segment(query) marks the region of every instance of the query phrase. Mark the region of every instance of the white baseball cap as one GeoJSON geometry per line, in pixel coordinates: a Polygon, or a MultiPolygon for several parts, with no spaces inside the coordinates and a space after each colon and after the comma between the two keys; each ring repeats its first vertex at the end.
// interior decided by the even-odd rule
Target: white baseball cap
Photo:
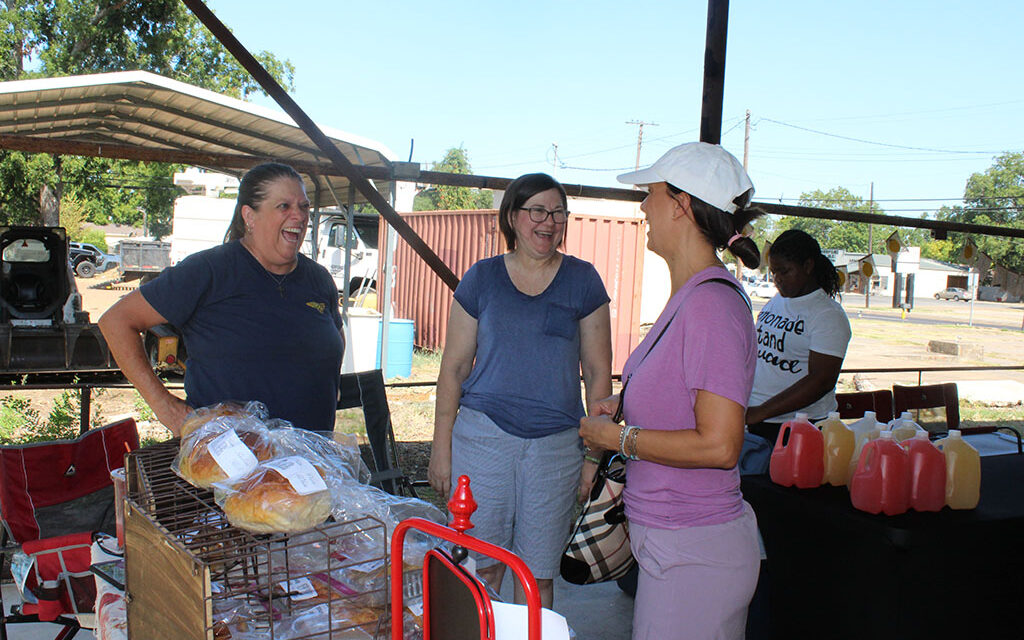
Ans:
{"type": "Polygon", "coordinates": [[[618,181],[626,184],[641,185],[665,182],[725,212],[735,213],[740,207],[733,201],[748,191],[753,194],[753,185],[741,163],[721,146],[702,142],[692,142],[677,146],[669,150],[650,167],[617,176],[618,181]]]}

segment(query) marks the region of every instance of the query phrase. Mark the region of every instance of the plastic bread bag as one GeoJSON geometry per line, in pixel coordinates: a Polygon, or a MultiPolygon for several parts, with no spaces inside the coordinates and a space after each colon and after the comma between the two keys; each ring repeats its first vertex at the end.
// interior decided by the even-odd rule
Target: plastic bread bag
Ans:
{"type": "Polygon", "coordinates": [[[286,550],[275,550],[271,553],[270,568],[276,574],[298,576],[331,571],[344,566],[357,564],[384,557],[386,553],[385,528],[375,521],[363,520],[357,522],[329,523],[312,532],[291,535],[286,550]]]}
{"type": "Polygon", "coordinates": [[[257,401],[247,402],[223,402],[193,409],[187,414],[180,430],[180,437],[183,439],[191,433],[212,420],[222,417],[247,417],[262,421],[266,421],[269,417],[269,413],[265,405],[257,401]]]}
{"type": "MultiPolygon", "coordinates": [[[[393,532],[398,523],[411,517],[420,517],[442,524],[446,521],[444,513],[436,507],[420,499],[395,496],[373,486],[349,482],[332,482],[330,485],[333,505],[332,514],[337,521],[341,522],[369,516],[385,524],[389,544],[393,532]]],[[[431,537],[417,530],[410,530],[407,534],[403,547],[403,562],[421,568],[424,554],[435,545],[431,537]]]]}
{"type": "Polygon", "coordinates": [[[304,457],[315,464],[329,467],[338,474],[344,475],[364,484],[369,481],[370,472],[362,458],[356,437],[351,434],[319,432],[296,428],[285,420],[271,420],[269,424],[276,448],[283,455],[296,455],[304,457]]]}
{"type": "Polygon", "coordinates": [[[248,475],[238,480],[221,482],[214,485],[216,503],[221,506],[229,522],[234,526],[253,533],[293,533],[305,531],[324,523],[331,514],[332,496],[325,479],[330,477],[331,470],[312,463],[303,457],[292,455],[272,459],[261,463],[248,475]]]}
{"type": "Polygon", "coordinates": [[[208,421],[183,438],[177,455],[170,468],[184,480],[199,488],[208,488],[217,482],[244,476],[251,472],[259,462],[268,460],[276,455],[276,450],[269,431],[261,420],[251,415],[220,416],[208,421]]]}
{"type": "Polygon", "coordinates": [[[271,636],[265,621],[260,629],[258,622],[261,617],[265,618],[267,614],[258,612],[246,602],[234,599],[221,600],[216,598],[213,602],[213,630],[215,640],[269,640],[271,636]]]}
{"type": "Polygon", "coordinates": [[[343,601],[330,604],[324,603],[302,610],[294,610],[293,614],[274,623],[274,640],[288,640],[311,637],[326,637],[330,631],[330,638],[340,640],[370,640],[375,637],[380,618],[385,611],[357,606],[343,601]]]}

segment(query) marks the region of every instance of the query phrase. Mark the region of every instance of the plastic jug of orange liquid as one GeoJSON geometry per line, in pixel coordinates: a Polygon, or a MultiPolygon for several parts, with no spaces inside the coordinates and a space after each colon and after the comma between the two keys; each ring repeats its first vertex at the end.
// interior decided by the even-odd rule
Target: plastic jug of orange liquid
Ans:
{"type": "Polygon", "coordinates": [[[794,419],[783,424],[771,455],[769,473],[772,481],[783,486],[796,486],[800,488],[811,488],[821,485],[824,472],[824,446],[822,433],[809,422],[806,413],[797,413],[794,419]]]}
{"type": "Polygon", "coordinates": [[[936,446],[944,453],[947,474],[946,476],[945,503],[953,509],[972,509],[976,507],[980,498],[981,469],[979,453],[961,437],[961,431],[950,429],[947,437],[937,442],[936,446]]]}
{"type": "Polygon", "coordinates": [[[895,441],[902,443],[914,437],[917,432],[924,431],[913,419],[912,414],[908,411],[903,411],[899,417],[887,424],[889,428],[893,433],[895,441]]]}
{"type": "Polygon", "coordinates": [[[922,430],[916,433],[914,437],[903,443],[908,451],[910,474],[910,508],[919,511],[939,511],[946,503],[946,463],[944,453],[930,442],[927,432],[922,430]]]}
{"type": "Polygon", "coordinates": [[[849,468],[855,446],[855,434],[840,418],[838,412],[831,412],[826,419],[814,425],[822,431],[824,450],[824,471],[823,482],[836,486],[846,486],[849,468]]]}
{"type": "Polygon", "coordinates": [[[892,431],[883,430],[878,438],[865,444],[850,486],[851,503],[857,509],[876,514],[896,515],[905,512],[909,506],[909,458],[906,450],[894,441],[892,431]]]}
{"type": "Polygon", "coordinates": [[[855,437],[855,445],[848,468],[846,480],[848,486],[857,467],[860,456],[864,446],[868,442],[877,438],[881,429],[885,428],[884,424],[878,422],[875,411],[867,411],[862,418],[848,425],[855,437]]]}

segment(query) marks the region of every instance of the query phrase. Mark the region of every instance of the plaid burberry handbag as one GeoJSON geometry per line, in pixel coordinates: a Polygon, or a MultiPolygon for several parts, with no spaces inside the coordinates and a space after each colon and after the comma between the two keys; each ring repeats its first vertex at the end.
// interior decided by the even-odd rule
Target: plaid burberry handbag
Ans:
{"type": "Polygon", "coordinates": [[[606,452],[598,469],[593,489],[576,522],[569,542],[560,562],[560,572],[563,579],[571,583],[581,585],[614,580],[626,574],[635,564],[629,545],[628,523],[625,516],[622,494],[625,484],[625,464],[619,455],[613,452],[606,452]]]}

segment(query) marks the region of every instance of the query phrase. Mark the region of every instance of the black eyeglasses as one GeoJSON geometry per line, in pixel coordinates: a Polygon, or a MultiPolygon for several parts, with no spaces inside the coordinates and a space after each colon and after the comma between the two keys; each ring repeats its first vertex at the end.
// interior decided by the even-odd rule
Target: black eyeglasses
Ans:
{"type": "Polygon", "coordinates": [[[530,207],[521,207],[518,209],[528,211],[531,221],[538,223],[542,223],[550,216],[553,222],[557,224],[565,223],[569,212],[561,208],[548,211],[545,207],[537,206],[532,206],[530,207]]]}

